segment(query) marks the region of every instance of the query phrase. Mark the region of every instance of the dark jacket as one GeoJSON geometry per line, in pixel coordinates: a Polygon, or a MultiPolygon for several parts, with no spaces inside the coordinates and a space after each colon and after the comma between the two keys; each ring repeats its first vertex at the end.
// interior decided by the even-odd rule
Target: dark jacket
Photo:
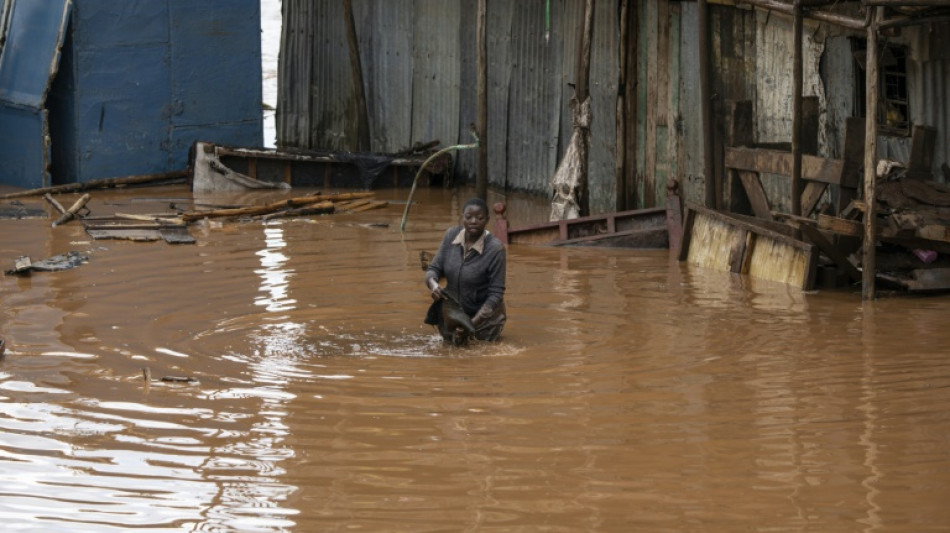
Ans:
{"type": "Polygon", "coordinates": [[[506,268],[506,250],[501,241],[486,231],[482,254],[471,248],[466,257],[463,257],[463,246],[451,243],[462,230],[461,225],[448,229],[445,233],[438,251],[428,266],[425,278],[427,287],[430,279],[439,280],[444,277],[447,281],[445,289],[457,298],[466,314],[473,317],[481,310],[484,316],[490,316],[502,307],[505,290],[506,268]]]}

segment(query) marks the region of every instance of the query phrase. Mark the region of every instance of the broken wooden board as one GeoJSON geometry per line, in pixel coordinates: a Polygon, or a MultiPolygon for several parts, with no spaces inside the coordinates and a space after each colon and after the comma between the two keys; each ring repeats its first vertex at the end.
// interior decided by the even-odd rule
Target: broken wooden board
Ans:
{"type": "Polygon", "coordinates": [[[30,206],[17,203],[9,203],[4,205],[0,206],[0,219],[15,219],[38,218],[48,218],[48,214],[46,210],[40,207],[30,206]]]}
{"type": "Polygon", "coordinates": [[[193,244],[197,241],[188,231],[187,226],[183,223],[177,223],[174,216],[163,217],[159,215],[142,215],[139,220],[128,215],[89,217],[83,219],[84,228],[89,236],[97,240],[129,240],[139,242],[150,242],[162,240],[170,244],[193,244]]]}
{"type": "Polygon", "coordinates": [[[766,228],[751,222],[696,205],[688,205],[684,228],[683,243],[679,259],[690,264],[716,270],[748,275],[754,278],[775,281],[809,290],[814,287],[817,269],[818,251],[815,245],[766,228]]]}
{"type": "Polygon", "coordinates": [[[506,230],[509,244],[612,246],[639,248],[666,248],[670,245],[667,227],[667,213],[665,208],[646,209],[626,211],[543,223],[506,230]]]}
{"type": "Polygon", "coordinates": [[[878,273],[877,278],[896,284],[909,291],[937,291],[950,290],[950,268],[933,268],[931,269],[917,269],[901,275],[895,274],[878,273]]]}

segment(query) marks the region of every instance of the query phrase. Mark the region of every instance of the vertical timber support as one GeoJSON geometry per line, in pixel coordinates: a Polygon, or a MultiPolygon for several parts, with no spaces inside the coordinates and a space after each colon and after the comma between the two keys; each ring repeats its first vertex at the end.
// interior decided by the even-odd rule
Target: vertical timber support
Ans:
{"type": "Polygon", "coordinates": [[[344,0],[345,25],[349,51],[353,92],[356,101],[357,123],[357,151],[370,151],[370,136],[368,116],[358,41],[352,7],[351,0],[344,0]]]}
{"type": "Polygon", "coordinates": [[[793,116],[792,129],[792,164],[791,187],[791,214],[797,216],[802,214],[801,198],[802,194],[802,148],[801,144],[802,128],[803,68],[802,50],[803,32],[803,13],[802,0],[795,0],[794,6],[793,87],[793,99],[792,112],[793,116]]]}
{"type": "Polygon", "coordinates": [[[864,195],[866,207],[864,215],[864,232],[862,262],[862,300],[871,300],[875,298],[876,250],[876,239],[877,229],[875,203],[876,168],[877,152],[877,111],[879,96],[878,88],[879,76],[878,25],[883,14],[883,7],[877,7],[867,30],[866,71],[866,110],[864,169],[864,195]]]}
{"type": "MultiPolygon", "coordinates": [[[[589,96],[589,85],[592,32],[594,9],[594,0],[584,0],[584,12],[579,22],[580,28],[578,39],[575,86],[575,96],[577,100],[577,105],[581,106],[589,96]]],[[[579,190],[577,199],[580,216],[588,216],[590,212],[588,173],[588,162],[589,146],[585,146],[581,152],[579,190]]],[[[590,142],[585,136],[585,144],[590,142]]]]}
{"type": "Polygon", "coordinates": [[[717,208],[713,146],[712,99],[710,64],[711,59],[708,29],[709,25],[708,5],[707,0],[699,0],[697,7],[699,33],[700,93],[704,153],[703,157],[705,180],[705,206],[709,208],[717,208]]]}
{"type": "Polygon", "coordinates": [[[478,0],[477,29],[477,99],[476,133],[478,140],[476,171],[476,195],[480,198],[487,201],[488,178],[488,139],[487,135],[488,109],[488,61],[486,31],[487,7],[487,0],[478,0]]]}

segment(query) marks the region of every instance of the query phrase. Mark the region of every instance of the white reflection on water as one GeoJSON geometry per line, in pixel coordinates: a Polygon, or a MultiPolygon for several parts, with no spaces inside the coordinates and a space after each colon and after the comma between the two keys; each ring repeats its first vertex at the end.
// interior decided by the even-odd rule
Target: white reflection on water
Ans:
{"type": "Polygon", "coordinates": [[[295,308],[296,300],[289,298],[287,290],[289,278],[293,275],[293,271],[285,269],[288,258],[281,250],[286,247],[282,227],[264,227],[266,248],[257,252],[261,262],[262,267],[254,272],[262,277],[261,291],[267,295],[257,298],[255,303],[266,308],[268,312],[293,310],[295,308]]]}

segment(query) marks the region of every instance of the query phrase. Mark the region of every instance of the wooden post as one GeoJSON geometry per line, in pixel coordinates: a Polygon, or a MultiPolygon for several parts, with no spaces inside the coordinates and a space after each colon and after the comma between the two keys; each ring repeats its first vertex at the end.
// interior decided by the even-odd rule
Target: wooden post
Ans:
{"type": "Polygon", "coordinates": [[[488,111],[488,65],[486,32],[487,14],[487,0],[478,0],[477,27],[477,102],[476,133],[479,145],[477,151],[476,174],[476,195],[484,200],[487,200],[488,179],[488,137],[487,133],[488,111]]]}
{"type": "Polygon", "coordinates": [[[710,57],[708,27],[708,11],[707,0],[699,0],[697,7],[698,22],[699,30],[698,34],[699,46],[700,80],[700,95],[704,153],[703,157],[705,180],[705,206],[709,208],[717,207],[713,146],[712,99],[712,93],[710,69],[710,57]]]}
{"type": "Polygon", "coordinates": [[[794,7],[794,40],[793,66],[792,137],[791,141],[792,147],[791,203],[791,214],[797,216],[802,214],[801,198],[802,194],[802,148],[801,144],[802,126],[802,103],[803,81],[802,43],[803,39],[803,15],[802,0],[795,0],[794,7]]]}
{"type": "MultiPolygon", "coordinates": [[[[594,0],[585,0],[583,16],[579,19],[580,29],[578,39],[575,84],[575,96],[579,106],[589,97],[589,83],[591,36],[594,6],[594,0]]],[[[588,145],[580,152],[581,160],[579,164],[581,177],[580,182],[581,188],[578,192],[578,204],[580,217],[590,215],[589,200],[588,171],[588,145]]]]}
{"type": "Polygon", "coordinates": [[[370,151],[370,137],[368,115],[363,80],[359,49],[351,0],[344,0],[345,23],[350,60],[351,72],[354,94],[356,99],[357,123],[357,151],[370,151]]]}
{"type": "Polygon", "coordinates": [[[867,27],[866,74],[866,110],[864,168],[864,197],[865,201],[863,249],[862,256],[862,300],[870,300],[875,298],[876,248],[876,237],[877,229],[875,203],[876,167],[877,155],[877,110],[879,97],[878,88],[879,79],[878,24],[882,17],[884,8],[878,6],[875,10],[871,24],[867,27]]]}
{"type": "MultiPolygon", "coordinates": [[[[626,108],[625,91],[622,89],[617,92],[616,113],[616,124],[615,179],[616,183],[615,190],[615,211],[628,210],[627,204],[626,185],[627,177],[624,169],[626,156],[626,108]]],[[[620,0],[620,21],[619,26],[620,30],[618,55],[619,59],[619,67],[618,80],[620,88],[626,88],[627,71],[628,29],[627,19],[628,15],[628,0],[620,0]]]]}

